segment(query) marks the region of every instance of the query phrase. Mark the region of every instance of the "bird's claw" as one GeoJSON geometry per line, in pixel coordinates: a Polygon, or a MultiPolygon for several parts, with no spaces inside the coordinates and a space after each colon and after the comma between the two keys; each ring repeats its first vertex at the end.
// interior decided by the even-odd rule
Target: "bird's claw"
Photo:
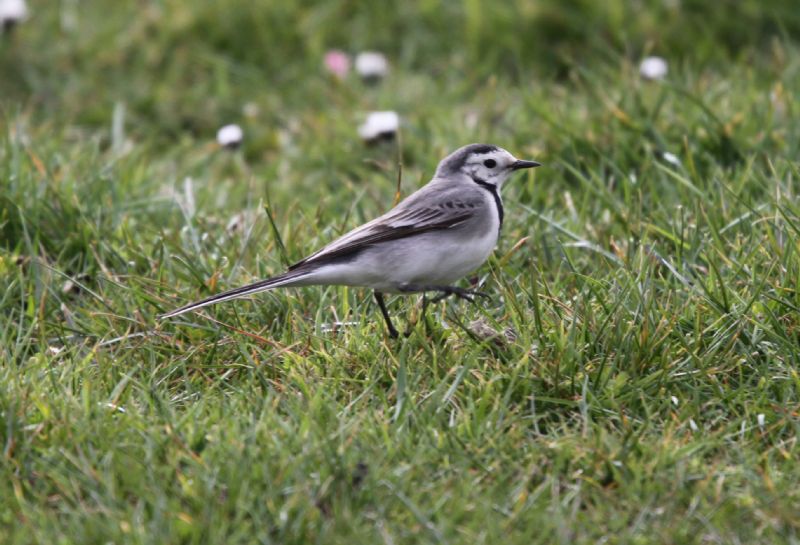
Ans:
{"type": "Polygon", "coordinates": [[[489,294],[475,290],[464,289],[460,289],[453,292],[458,298],[466,300],[472,303],[476,302],[476,297],[482,297],[488,300],[491,300],[491,296],[489,294]]]}

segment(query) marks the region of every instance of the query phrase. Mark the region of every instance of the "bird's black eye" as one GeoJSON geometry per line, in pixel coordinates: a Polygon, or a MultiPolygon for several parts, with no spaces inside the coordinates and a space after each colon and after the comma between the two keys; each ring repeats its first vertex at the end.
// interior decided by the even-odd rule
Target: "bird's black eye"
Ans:
{"type": "Polygon", "coordinates": [[[496,165],[497,164],[495,160],[493,159],[488,159],[483,162],[484,166],[488,167],[489,168],[494,168],[496,165]]]}

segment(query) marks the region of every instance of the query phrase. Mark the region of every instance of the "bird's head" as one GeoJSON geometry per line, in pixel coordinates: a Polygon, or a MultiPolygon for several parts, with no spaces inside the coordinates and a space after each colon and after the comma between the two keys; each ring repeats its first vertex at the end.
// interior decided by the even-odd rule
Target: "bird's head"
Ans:
{"type": "Polygon", "coordinates": [[[493,145],[481,144],[471,144],[460,148],[442,160],[437,168],[436,177],[445,179],[459,175],[465,175],[471,178],[476,183],[489,185],[500,188],[510,175],[517,170],[541,166],[538,162],[518,159],[504,149],[493,145]]]}

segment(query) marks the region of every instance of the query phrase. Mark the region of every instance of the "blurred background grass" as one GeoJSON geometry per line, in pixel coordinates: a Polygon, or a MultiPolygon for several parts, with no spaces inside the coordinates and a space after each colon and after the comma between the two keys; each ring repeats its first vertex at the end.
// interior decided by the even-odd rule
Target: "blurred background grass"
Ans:
{"type": "MultiPolygon", "coordinates": [[[[321,542],[450,543],[797,543],[800,478],[797,447],[800,349],[797,178],[800,9],[791,1],[610,1],[315,2],[65,0],[30,3],[30,18],[0,39],[0,328],[0,445],[0,541],[10,543],[321,542]],[[472,141],[491,141],[546,165],[506,187],[507,220],[497,254],[479,274],[496,301],[483,307],[443,306],[405,342],[386,343],[368,293],[338,288],[286,291],[213,308],[207,314],[157,326],[153,316],[188,300],[270,274],[392,205],[401,159],[404,195],[423,184],[444,154],[472,141]],[[383,51],[390,59],[391,74],[377,86],[324,74],[322,56],[330,49],[383,51]],[[404,123],[396,142],[365,147],[355,129],[367,110],[397,109],[404,123]],[[458,326],[476,319],[517,334],[512,344],[481,343],[458,326]],[[217,128],[239,122],[246,132],[242,150],[230,153],[213,144],[217,128]],[[664,81],[643,81],[638,62],[650,53],[666,58],[670,72],[664,81]],[[358,322],[334,334],[322,326],[338,320],[358,322]]],[[[399,322],[414,321],[413,299],[394,301],[399,322]]]]}
{"type": "Polygon", "coordinates": [[[800,32],[800,16],[792,3],[775,0],[672,1],[592,2],[588,0],[485,2],[479,0],[370,3],[354,1],[284,2],[213,1],[115,2],[112,8],[102,1],[62,1],[56,9],[34,9],[36,25],[22,25],[17,40],[25,46],[4,43],[2,96],[36,108],[51,119],[65,116],[68,121],[90,124],[108,123],[113,103],[123,101],[131,110],[136,126],[150,132],[152,122],[172,137],[186,131],[215,130],[220,119],[236,114],[243,103],[265,93],[275,109],[321,106],[331,97],[319,91],[319,68],[323,52],[333,47],[355,52],[372,48],[388,54],[396,67],[469,94],[491,77],[514,83],[534,84],[555,77],[567,79],[578,69],[625,60],[636,62],[650,52],[667,52],[674,69],[689,59],[694,70],[709,68],[723,70],[735,61],[756,69],[765,63],[780,70],[780,43],[800,32]]]}

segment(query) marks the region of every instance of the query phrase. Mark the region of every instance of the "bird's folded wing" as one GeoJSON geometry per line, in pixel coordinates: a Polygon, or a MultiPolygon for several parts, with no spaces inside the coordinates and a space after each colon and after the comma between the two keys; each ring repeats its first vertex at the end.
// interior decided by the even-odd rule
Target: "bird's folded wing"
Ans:
{"type": "Polygon", "coordinates": [[[458,226],[474,216],[476,208],[482,204],[478,201],[461,201],[453,200],[431,206],[422,207],[418,206],[394,209],[385,215],[349,232],[312,255],[290,266],[288,270],[294,270],[306,264],[333,261],[357,253],[374,244],[400,239],[431,231],[448,229],[458,226]]]}

